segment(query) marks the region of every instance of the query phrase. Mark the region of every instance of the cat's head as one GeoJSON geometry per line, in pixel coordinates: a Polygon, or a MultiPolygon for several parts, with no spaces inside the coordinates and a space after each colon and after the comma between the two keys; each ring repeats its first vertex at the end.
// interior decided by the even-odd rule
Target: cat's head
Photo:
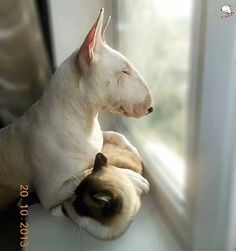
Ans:
{"type": "Polygon", "coordinates": [[[77,224],[98,239],[109,240],[117,238],[124,233],[136,215],[140,207],[140,198],[133,184],[120,168],[107,165],[107,161],[105,156],[101,154],[97,154],[93,170],[77,187],[74,194],[71,198],[64,202],[62,208],[65,214],[73,220],[77,224]]]}

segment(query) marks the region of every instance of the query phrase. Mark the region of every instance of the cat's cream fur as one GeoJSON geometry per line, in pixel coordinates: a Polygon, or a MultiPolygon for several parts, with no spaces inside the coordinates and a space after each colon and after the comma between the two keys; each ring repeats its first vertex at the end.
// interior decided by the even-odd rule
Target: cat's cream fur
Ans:
{"type": "MultiPolygon", "coordinates": [[[[133,184],[127,177],[126,173],[121,173],[122,169],[129,169],[142,175],[143,164],[139,156],[131,151],[114,144],[107,143],[103,145],[102,153],[106,156],[100,156],[97,155],[93,169],[94,169],[78,186],[74,192],[72,197],[64,202],[62,205],[64,213],[69,217],[77,224],[98,239],[109,240],[117,238],[124,233],[136,215],[140,207],[140,196],[143,191],[137,191],[133,184]],[[75,203],[77,198],[79,204],[75,203]],[[80,207],[82,211],[80,213],[80,207]]],[[[148,192],[149,186],[147,182],[145,192],[148,192]]],[[[56,209],[58,214],[61,207],[56,209]]]]}

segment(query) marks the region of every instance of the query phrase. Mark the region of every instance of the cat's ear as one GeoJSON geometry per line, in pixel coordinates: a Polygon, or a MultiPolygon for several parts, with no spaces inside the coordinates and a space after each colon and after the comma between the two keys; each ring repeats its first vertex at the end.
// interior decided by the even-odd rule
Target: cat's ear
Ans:
{"type": "Polygon", "coordinates": [[[98,171],[103,167],[105,166],[106,168],[107,164],[107,158],[102,153],[98,153],[95,158],[93,169],[92,173],[93,171],[93,173],[98,171]]]}
{"type": "Polygon", "coordinates": [[[93,61],[94,60],[94,56],[96,52],[96,48],[100,45],[99,44],[103,43],[102,34],[103,19],[104,13],[104,9],[102,8],[99,15],[97,20],[90,30],[85,39],[83,43],[78,52],[77,58],[77,62],[79,66],[83,67],[84,65],[89,63],[93,61]]]}

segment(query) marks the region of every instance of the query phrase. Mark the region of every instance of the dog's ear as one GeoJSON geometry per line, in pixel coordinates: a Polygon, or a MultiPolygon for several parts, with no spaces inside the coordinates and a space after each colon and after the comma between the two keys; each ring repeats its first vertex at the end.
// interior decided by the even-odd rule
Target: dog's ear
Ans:
{"type": "Polygon", "coordinates": [[[103,28],[102,33],[102,38],[105,43],[105,35],[106,31],[111,19],[111,16],[109,16],[107,21],[103,28]]]}
{"type": "Polygon", "coordinates": [[[98,153],[95,158],[94,166],[93,167],[93,171],[91,172],[96,172],[100,170],[102,167],[107,166],[107,159],[102,153],[98,153]]]}
{"type": "Polygon", "coordinates": [[[97,20],[87,35],[82,45],[79,50],[77,57],[77,62],[81,67],[81,64],[84,65],[84,63],[89,63],[93,61],[94,60],[94,56],[95,50],[98,45],[103,42],[102,35],[101,36],[103,23],[104,9],[102,8],[100,12],[99,16],[97,20]]]}

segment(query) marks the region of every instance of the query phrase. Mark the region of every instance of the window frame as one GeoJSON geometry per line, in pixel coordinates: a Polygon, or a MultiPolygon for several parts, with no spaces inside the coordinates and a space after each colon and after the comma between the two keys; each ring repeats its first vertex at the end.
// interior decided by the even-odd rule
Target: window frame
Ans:
{"type": "Polygon", "coordinates": [[[236,184],[235,159],[234,155],[236,151],[236,139],[233,127],[236,121],[236,86],[232,83],[236,83],[235,50],[236,39],[233,33],[236,22],[235,18],[228,21],[221,18],[222,14],[220,10],[223,1],[217,0],[199,1],[195,1],[195,9],[193,45],[193,51],[192,70],[192,92],[190,97],[193,101],[191,110],[194,112],[189,117],[192,122],[189,140],[189,157],[188,192],[187,199],[189,207],[188,211],[190,231],[189,241],[188,245],[191,250],[199,250],[230,251],[235,250],[235,220],[229,224],[235,211],[235,207],[236,197],[235,192],[236,184]],[[224,55],[219,51],[224,49],[224,55]],[[217,116],[221,115],[220,122],[217,116]],[[229,196],[224,195],[226,190],[229,196]],[[223,31],[224,39],[221,39],[223,31]]]}

